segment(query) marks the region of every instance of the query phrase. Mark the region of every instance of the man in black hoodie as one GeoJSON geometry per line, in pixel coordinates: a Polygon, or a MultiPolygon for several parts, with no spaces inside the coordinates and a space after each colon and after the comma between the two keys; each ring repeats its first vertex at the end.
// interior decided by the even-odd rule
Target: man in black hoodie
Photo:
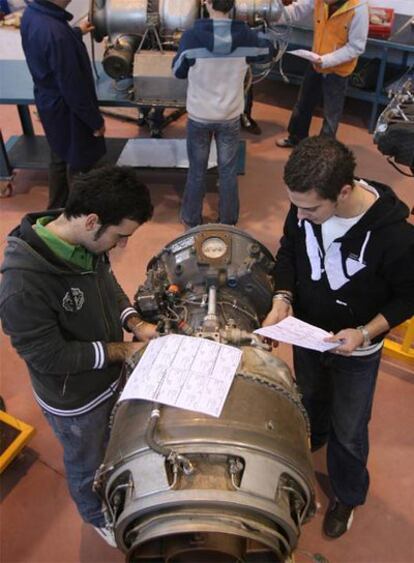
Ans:
{"type": "Polygon", "coordinates": [[[294,149],[285,167],[284,176],[291,207],[286,220],[281,245],[276,257],[276,289],[272,308],[263,325],[271,325],[294,313],[295,317],[331,332],[330,340],[339,344],[330,352],[322,353],[294,346],[294,365],[296,377],[311,424],[311,446],[314,451],[327,443],[327,459],[330,482],[336,498],[325,515],[324,532],[334,539],[346,532],[352,522],[353,508],[364,503],[369,485],[369,475],[366,467],[368,455],[368,429],[383,340],[388,330],[414,315],[414,227],[407,222],[410,209],[396,197],[390,188],[380,183],[354,179],[355,161],[353,154],[342,144],[332,138],[322,136],[305,139],[294,149]]]}
{"type": "Polygon", "coordinates": [[[31,378],[35,398],[64,449],[64,460],[69,489],[83,519],[92,525],[109,544],[114,544],[101,511],[101,502],[92,490],[94,474],[102,461],[108,437],[108,423],[111,410],[116,399],[122,363],[142,346],[142,342],[123,342],[123,328],[133,333],[139,341],[144,341],[157,336],[156,327],[141,320],[112,273],[107,253],[114,246],[123,247],[139,226],[151,218],[153,209],[147,187],[139,183],[135,171],[126,167],[105,167],[76,178],[65,211],[50,211],[26,215],[9,236],[1,271],[3,275],[0,287],[0,314],[4,332],[10,336],[12,345],[27,364],[31,378]]]}

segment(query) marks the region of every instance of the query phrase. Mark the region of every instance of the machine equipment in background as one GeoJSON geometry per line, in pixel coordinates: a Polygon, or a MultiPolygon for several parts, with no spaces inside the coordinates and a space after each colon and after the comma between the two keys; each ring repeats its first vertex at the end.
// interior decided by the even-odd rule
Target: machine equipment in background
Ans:
{"type": "Polygon", "coordinates": [[[414,68],[412,67],[397,84],[390,93],[393,96],[390,102],[381,114],[377,122],[374,134],[374,142],[378,145],[378,149],[384,154],[388,156],[388,161],[400,172],[406,175],[410,175],[394,163],[403,165],[408,167],[414,176],[414,68]]]}
{"type": "MultiPolygon", "coordinates": [[[[146,282],[136,292],[135,305],[144,319],[162,324],[165,334],[174,333],[209,339],[240,348],[243,354],[221,416],[216,418],[196,412],[158,405],[142,400],[125,400],[118,404],[114,414],[110,440],[104,461],[96,475],[95,488],[102,498],[108,521],[115,534],[117,545],[125,553],[127,562],[160,560],[170,563],[233,562],[248,561],[252,551],[267,551],[271,561],[286,561],[297,544],[302,524],[312,517],[315,511],[314,490],[314,475],[308,441],[309,423],[288,366],[272,354],[270,346],[252,332],[261,325],[272,304],[274,262],[271,254],[261,243],[234,227],[212,224],[193,228],[170,243],[148,263],[146,282]]],[[[128,367],[128,374],[140,362],[139,352],[128,367]]]]}
{"type": "MultiPolygon", "coordinates": [[[[186,81],[174,79],[171,70],[171,64],[182,33],[193,25],[194,21],[203,15],[203,4],[201,0],[136,0],[128,2],[124,0],[91,0],[89,18],[94,26],[94,39],[98,42],[105,40],[106,44],[103,59],[103,66],[106,73],[116,80],[133,77],[133,87],[132,98],[138,105],[158,107],[185,107],[186,81]]],[[[233,17],[266,34],[275,44],[277,55],[272,63],[252,67],[254,77],[261,78],[267,75],[273,64],[281,58],[287,46],[289,27],[275,25],[284,9],[282,0],[236,0],[233,17]]]]}

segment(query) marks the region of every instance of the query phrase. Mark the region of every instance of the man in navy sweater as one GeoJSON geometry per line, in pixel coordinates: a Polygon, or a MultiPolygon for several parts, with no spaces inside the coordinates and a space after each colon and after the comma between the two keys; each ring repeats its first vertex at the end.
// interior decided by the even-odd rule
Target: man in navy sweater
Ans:
{"type": "Polygon", "coordinates": [[[89,57],[81,37],[93,28],[87,21],[79,27],[72,28],[68,22],[74,17],[64,10],[71,0],[35,0],[27,6],[21,22],[22,43],[28,66],[34,82],[34,92],[36,105],[51,151],[51,160],[49,168],[49,209],[64,207],[68,196],[70,180],[73,175],[90,170],[106,152],[104,137],[105,127],[98,105],[89,57]]]}
{"type": "Polygon", "coordinates": [[[192,227],[202,223],[202,207],[205,190],[205,178],[212,136],[216,139],[220,190],[218,222],[235,225],[239,216],[239,204],[237,178],[237,158],[240,128],[240,117],[243,112],[244,102],[244,80],[249,63],[270,60],[273,54],[273,43],[250,30],[245,23],[231,20],[230,13],[234,6],[234,0],[207,0],[205,4],[210,17],[206,19],[197,20],[192,28],[183,34],[176,57],[173,62],[173,72],[177,78],[188,79],[187,104],[188,119],[187,136],[187,148],[189,160],[189,169],[180,217],[185,225],[192,227]]]}
{"type": "Polygon", "coordinates": [[[271,310],[263,325],[273,325],[293,312],[297,318],[331,332],[337,347],[330,351],[322,353],[297,346],[293,349],[295,374],[311,424],[311,447],[315,450],[327,444],[327,460],[328,472],[335,499],[325,516],[324,531],[329,537],[337,538],[346,532],[352,521],[354,507],[364,504],[369,485],[367,465],[369,447],[368,427],[384,337],[387,331],[414,315],[414,227],[407,222],[409,210],[387,185],[354,178],[355,158],[349,149],[330,136],[307,138],[294,149],[285,167],[284,176],[291,207],[286,220],[280,248],[276,256],[275,278],[276,290],[271,310]]]}

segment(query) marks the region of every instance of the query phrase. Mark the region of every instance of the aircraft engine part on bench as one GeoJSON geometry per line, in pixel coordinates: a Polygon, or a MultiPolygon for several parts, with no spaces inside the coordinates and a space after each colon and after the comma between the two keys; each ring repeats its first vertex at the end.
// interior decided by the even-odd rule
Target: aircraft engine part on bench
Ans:
{"type": "MultiPolygon", "coordinates": [[[[195,20],[203,16],[203,1],[197,0],[90,0],[89,18],[94,26],[93,37],[98,42],[105,40],[105,51],[103,57],[103,66],[106,73],[116,80],[131,78],[135,79],[132,99],[140,105],[150,105],[166,107],[185,107],[185,97],[186,83],[173,78],[171,71],[171,64],[183,32],[194,24],[195,20]]],[[[252,66],[253,77],[260,79],[267,75],[273,66],[282,56],[287,46],[289,26],[279,26],[277,22],[284,8],[282,0],[236,0],[232,17],[245,22],[251,27],[266,34],[275,44],[277,54],[272,62],[252,66]]]]}

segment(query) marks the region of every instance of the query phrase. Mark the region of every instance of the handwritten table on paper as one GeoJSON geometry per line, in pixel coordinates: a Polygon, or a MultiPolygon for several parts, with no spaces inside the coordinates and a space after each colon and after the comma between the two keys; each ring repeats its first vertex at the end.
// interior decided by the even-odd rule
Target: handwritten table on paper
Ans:
{"type": "Polygon", "coordinates": [[[323,352],[330,350],[339,346],[340,342],[324,342],[324,338],[332,336],[329,332],[291,316],[288,316],[277,324],[259,329],[255,330],[254,332],[268,338],[298,346],[323,352]]]}
{"type": "Polygon", "coordinates": [[[140,361],[133,371],[121,395],[120,400],[137,399],[143,399],[157,402],[185,409],[202,412],[216,417],[220,415],[242,355],[239,349],[201,338],[179,335],[168,335],[151,341],[145,351],[140,361]]]}

